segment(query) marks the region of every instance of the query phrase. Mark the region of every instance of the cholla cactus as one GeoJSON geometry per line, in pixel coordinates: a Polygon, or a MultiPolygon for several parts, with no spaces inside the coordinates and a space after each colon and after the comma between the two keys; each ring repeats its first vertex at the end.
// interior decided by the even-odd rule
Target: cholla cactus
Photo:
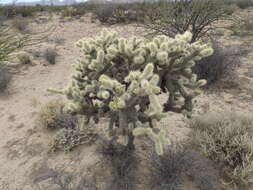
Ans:
{"type": "Polygon", "coordinates": [[[197,94],[196,89],[206,83],[201,80],[198,81],[196,76],[191,69],[198,60],[213,53],[209,45],[199,42],[190,44],[191,34],[188,32],[182,35],[177,35],[174,39],[164,36],[159,36],[152,39],[136,38],[125,39],[117,37],[116,33],[104,30],[100,35],[94,38],[85,38],[77,42],[77,45],[81,50],[83,57],[76,65],[76,72],[72,77],[72,81],[68,87],[60,92],[66,95],[73,103],[69,106],[70,112],[86,115],[88,119],[93,119],[98,122],[100,117],[106,117],[110,119],[109,127],[111,136],[116,137],[122,135],[125,142],[130,148],[134,147],[133,143],[134,135],[146,135],[152,139],[155,144],[155,148],[158,154],[162,154],[162,146],[165,142],[163,132],[157,128],[156,123],[165,116],[164,107],[159,103],[157,95],[163,92],[168,94],[167,108],[173,108],[175,103],[176,95],[183,97],[184,101],[183,109],[191,111],[192,107],[192,100],[197,94]]]}

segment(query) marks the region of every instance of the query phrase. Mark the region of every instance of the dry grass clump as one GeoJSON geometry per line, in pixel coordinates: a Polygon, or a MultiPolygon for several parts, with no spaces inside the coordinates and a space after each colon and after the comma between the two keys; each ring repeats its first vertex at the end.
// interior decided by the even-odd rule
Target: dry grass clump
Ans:
{"type": "Polygon", "coordinates": [[[203,158],[196,152],[192,151],[182,147],[177,144],[173,144],[168,146],[164,155],[160,156],[152,152],[149,157],[150,165],[149,167],[151,171],[151,181],[150,183],[151,189],[160,190],[168,190],[166,189],[175,190],[180,190],[185,188],[185,184],[192,184],[196,188],[200,190],[220,190],[220,185],[218,172],[213,168],[211,164],[208,160],[203,158]]]}
{"type": "Polygon", "coordinates": [[[0,93],[5,91],[10,81],[11,77],[9,72],[6,66],[0,63],[0,93]]]}
{"type": "Polygon", "coordinates": [[[226,177],[246,190],[248,185],[253,182],[253,115],[251,114],[234,113],[228,112],[222,113],[210,113],[197,117],[190,122],[190,126],[193,130],[191,134],[193,144],[197,146],[199,150],[212,160],[221,166],[226,177]]]}
{"type": "Polygon", "coordinates": [[[63,113],[64,103],[59,100],[53,100],[55,101],[51,101],[44,106],[42,108],[38,114],[37,120],[36,121],[38,125],[44,127],[44,128],[48,128],[52,129],[60,127],[59,126],[59,118],[63,113]]]}
{"type": "Polygon", "coordinates": [[[20,63],[20,64],[25,65],[31,64],[32,62],[29,55],[27,54],[20,54],[22,55],[18,55],[18,57],[17,57],[20,63]]]}

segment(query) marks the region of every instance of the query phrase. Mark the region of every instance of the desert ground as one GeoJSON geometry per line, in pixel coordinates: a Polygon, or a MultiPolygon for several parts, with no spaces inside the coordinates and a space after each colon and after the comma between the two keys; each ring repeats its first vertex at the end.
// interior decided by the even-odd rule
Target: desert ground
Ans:
{"type": "MultiPolygon", "coordinates": [[[[48,64],[45,60],[39,57],[32,57],[32,64],[20,66],[14,62],[11,70],[13,74],[11,82],[7,90],[0,97],[0,124],[1,128],[0,137],[0,190],[41,190],[39,189],[57,190],[64,189],[48,180],[53,176],[61,176],[57,179],[65,183],[68,179],[70,184],[67,189],[78,189],[77,185],[82,178],[87,183],[83,186],[87,189],[103,189],[104,182],[108,172],[106,168],[96,167],[99,162],[99,156],[96,150],[96,145],[84,145],[80,146],[68,153],[61,151],[51,153],[49,150],[52,143],[52,136],[54,132],[46,130],[37,126],[35,122],[37,114],[43,105],[54,99],[61,99],[65,97],[53,94],[47,91],[48,88],[53,88],[60,89],[65,87],[70,80],[71,75],[74,70],[72,64],[75,64],[81,54],[75,44],[79,39],[96,35],[105,27],[111,30],[117,31],[120,35],[125,37],[136,36],[143,36],[145,33],[142,28],[138,28],[135,24],[106,26],[96,22],[92,22],[89,15],[83,16],[79,19],[62,19],[58,14],[51,17],[47,14],[40,14],[35,19],[31,19],[29,26],[29,30],[33,32],[40,31],[51,26],[55,26],[56,28],[47,41],[24,50],[32,55],[32,52],[39,52],[49,48],[54,48],[58,55],[56,59],[56,64],[52,65],[48,64]],[[95,180],[101,182],[94,188],[92,184],[95,180]],[[61,45],[54,42],[58,39],[62,40],[61,45]],[[35,22],[41,20],[49,20],[45,23],[35,22]],[[95,172],[95,178],[90,174],[95,172]]],[[[246,112],[244,113],[253,112],[253,37],[244,37],[232,36],[229,31],[224,30],[224,33],[221,38],[222,43],[229,45],[235,44],[245,48],[249,51],[248,55],[241,58],[243,64],[238,68],[239,77],[238,81],[239,85],[235,88],[226,88],[224,84],[216,85],[204,90],[204,93],[196,98],[196,105],[194,110],[194,114],[198,114],[205,113],[209,111],[225,111],[223,110],[246,112]]],[[[166,130],[168,138],[174,141],[181,141],[185,139],[190,130],[185,123],[185,118],[179,114],[169,112],[167,117],[159,123],[166,130]]],[[[138,189],[143,190],[149,189],[145,182],[145,177],[143,177],[138,184],[138,189]]],[[[101,125],[97,127],[103,129],[101,125]]]]}

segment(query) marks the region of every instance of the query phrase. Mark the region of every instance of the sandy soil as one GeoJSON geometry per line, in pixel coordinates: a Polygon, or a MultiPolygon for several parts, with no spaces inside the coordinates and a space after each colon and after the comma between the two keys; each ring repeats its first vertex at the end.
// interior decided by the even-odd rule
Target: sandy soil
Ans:
{"type": "MultiPolygon", "coordinates": [[[[33,21],[28,27],[33,31],[39,31],[53,25],[57,27],[55,31],[50,37],[51,41],[46,42],[31,48],[28,52],[32,50],[42,51],[49,47],[57,49],[58,56],[55,65],[48,65],[42,58],[33,58],[33,65],[16,69],[11,83],[6,93],[0,97],[0,125],[1,129],[0,138],[0,190],[29,190],[46,189],[51,190],[62,189],[40,179],[44,177],[55,174],[53,171],[64,171],[66,174],[76,172],[75,180],[79,180],[82,171],[89,177],[89,173],[98,162],[99,157],[95,151],[96,146],[83,146],[79,147],[70,153],[59,152],[52,154],[48,152],[52,137],[53,132],[44,130],[36,126],[34,122],[37,113],[43,105],[53,99],[62,98],[56,95],[52,95],[45,90],[50,87],[55,88],[62,88],[68,83],[73,69],[71,65],[75,63],[80,54],[74,43],[81,38],[97,34],[104,27],[98,23],[91,23],[90,17],[87,16],[80,19],[69,21],[64,21],[55,14],[50,22],[39,24],[33,21]],[[64,39],[64,44],[56,45],[52,39],[64,39]]],[[[197,98],[197,103],[195,114],[203,113],[209,111],[219,111],[230,110],[246,112],[253,112],[253,39],[233,37],[225,35],[223,41],[228,44],[243,44],[247,42],[247,48],[252,49],[248,56],[242,58],[243,64],[239,71],[240,75],[239,80],[240,84],[239,88],[231,89],[208,90],[197,98]]],[[[185,125],[184,118],[180,115],[173,113],[168,113],[168,117],[160,123],[166,130],[169,138],[179,141],[187,137],[189,130],[185,125]]],[[[123,36],[139,36],[144,33],[133,25],[116,25],[108,28],[118,31],[123,36]]],[[[103,171],[98,170],[97,175],[103,176],[103,171]]],[[[71,185],[70,189],[77,189],[71,185]]],[[[40,15],[45,19],[46,15],[40,15]]]]}

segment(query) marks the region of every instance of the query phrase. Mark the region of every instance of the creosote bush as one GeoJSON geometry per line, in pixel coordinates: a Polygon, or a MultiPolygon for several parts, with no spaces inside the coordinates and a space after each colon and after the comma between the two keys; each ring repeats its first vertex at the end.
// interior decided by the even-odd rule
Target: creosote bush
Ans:
{"type": "Polygon", "coordinates": [[[72,76],[72,80],[69,86],[62,90],[48,89],[52,92],[66,95],[72,102],[67,108],[72,114],[77,114],[84,115],[88,122],[92,119],[97,123],[103,117],[109,119],[109,135],[114,138],[122,137],[124,140],[123,144],[130,149],[134,149],[134,138],[137,136],[146,135],[153,141],[157,154],[163,154],[163,146],[167,143],[162,130],[158,127],[157,122],[165,116],[164,110],[173,110],[177,106],[178,111],[189,112],[193,109],[192,99],[199,94],[199,88],[205,84],[205,80],[197,80],[197,75],[192,72],[192,68],[196,62],[204,57],[211,55],[213,51],[209,44],[198,41],[194,43],[190,43],[192,36],[190,31],[172,38],[164,36],[158,36],[152,39],[138,38],[134,37],[129,39],[118,37],[116,33],[104,30],[99,36],[91,38],[84,38],[77,42],[77,45],[81,50],[83,57],[76,65],[76,73],[72,76]],[[158,95],[162,93],[166,93],[168,98],[166,105],[162,106],[159,101],[158,95]],[[176,102],[180,96],[183,102],[176,102]]]}
{"type": "Polygon", "coordinates": [[[148,156],[151,178],[150,185],[151,189],[160,190],[178,190],[184,187],[189,181],[195,187],[200,190],[220,190],[221,188],[218,172],[214,169],[209,160],[203,158],[196,152],[188,150],[180,145],[174,143],[166,148],[165,155],[159,156],[153,152],[148,156]]]}
{"type": "Polygon", "coordinates": [[[187,31],[189,31],[192,33],[192,37],[191,42],[194,42],[199,39],[207,36],[211,31],[215,29],[215,26],[213,26],[216,22],[222,20],[227,19],[228,14],[231,14],[231,10],[227,8],[226,4],[220,0],[193,0],[189,1],[183,0],[177,0],[170,3],[164,3],[164,5],[157,8],[153,10],[148,13],[149,18],[149,22],[145,23],[144,25],[148,30],[151,35],[161,34],[172,37],[179,33],[182,34],[187,31]]]}
{"type": "Polygon", "coordinates": [[[242,56],[247,54],[247,51],[237,46],[233,46],[227,47],[216,41],[212,41],[212,46],[214,50],[213,54],[198,61],[197,62],[193,69],[193,71],[197,74],[199,79],[205,79],[207,82],[207,86],[221,82],[226,83],[226,86],[229,87],[237,86],[238,84],[238,75],[236,71],[236,70],[241,64],[241,60],[240,60],[242,56]]]}
{"type": "Polygon", "coordinates": [[[190,126],[193,130],[191,134],[193,144],[203,153],[212,160],[216,162],[222,169],[226,177],[227,177],[233,182],[242,186],[242,189],[247,189],[247,185],[251,184],[253,181],[253,136],[253,115],[249,113],[250,114],[235,113],[227,112],[222,113],[208,113],[204,115],[199,116],[195,118],[190,122],[190,126]]]}

